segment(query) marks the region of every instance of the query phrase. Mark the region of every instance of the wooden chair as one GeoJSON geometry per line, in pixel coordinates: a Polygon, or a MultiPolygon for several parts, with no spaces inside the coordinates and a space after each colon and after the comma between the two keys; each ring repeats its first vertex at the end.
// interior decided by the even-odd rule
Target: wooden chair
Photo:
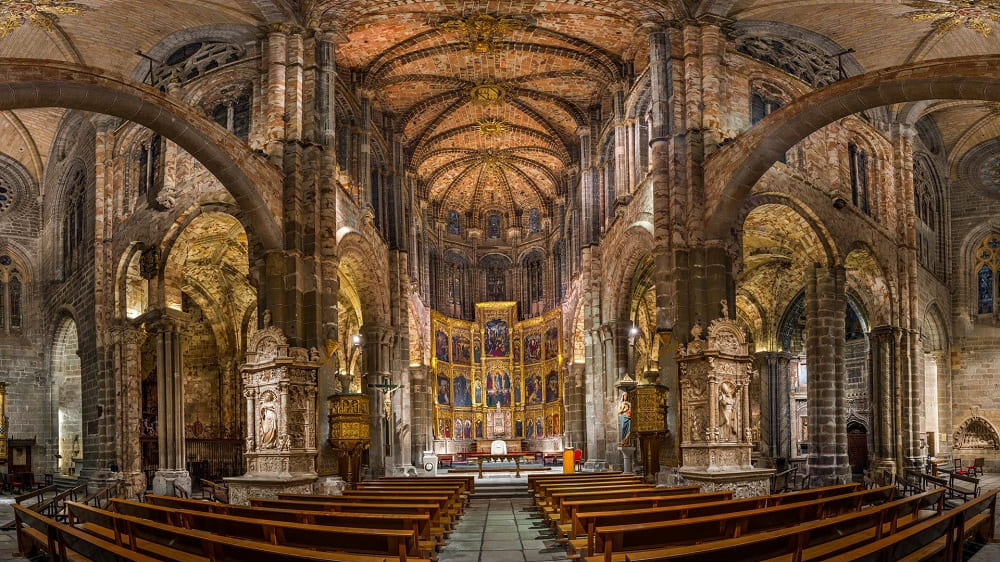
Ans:
{"type": "Polygon", "coordinates": [[[973,464],[968,467],[969,475],[976,476],[982,476],[984,473],[985,458],[979,457],[980,458],[975,458],[973,464]]]}

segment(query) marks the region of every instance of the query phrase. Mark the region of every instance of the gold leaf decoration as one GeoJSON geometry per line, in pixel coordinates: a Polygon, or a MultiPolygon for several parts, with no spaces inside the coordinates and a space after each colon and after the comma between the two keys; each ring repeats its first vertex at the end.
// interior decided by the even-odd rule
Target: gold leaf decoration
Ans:
{"type": "Polygon", "coordinates": [[[496,137],[508,131],[509,129],[506,123],[498,119],[486,119],[477,123],[476,129],[479,134],[485,137],[496,137]]]}
{"type": "Polygon", "coordinates": [[[475,54],[487,54],[501,49],[503,37],[512,31],[524,28],[526,24],[521,20],[508,16],[495,16],[487,14],[477,14],[464,19],[454,19],[443,22],[439,27],[444,31],[458,33],[464,36],[466,47],[469,51],[475,54]]]}
{"type": "Polygon", "coordinates": [[[90,11],[90,7],[82,4],[65,0],[0,0],[0,38],[4,37],[14,30],[26,24],[49,32],[59,20],[59,16],[66,15],[77,15],[85,11],[90,11]]]}
{"type": "Polygon", "coordinates": [[[508,90],[505,84],[491,82],[487,82],[470,88],[467,91],[471,101],[476,104],[481,105],[500,105],[506,102],[509,97],[508,90]]]}
{"type": "Polygon", "coordinates": [[[990,22],[1000,22],[1000,2],[993,0],[954,0],[942,1],[913,0],[901,2],[905,5],[917,9],[903,15],[914,22],[931,22],[935,34],[945,34],[963,27],[971,30],[985,37],[989,37],[992,31],[992,26],[990,22]]]}

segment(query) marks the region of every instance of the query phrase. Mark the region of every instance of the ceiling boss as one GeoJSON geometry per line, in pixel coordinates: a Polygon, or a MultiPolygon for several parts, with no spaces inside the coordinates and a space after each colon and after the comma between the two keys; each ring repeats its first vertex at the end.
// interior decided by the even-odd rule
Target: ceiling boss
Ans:
{"type": "Polygon", "coordinates": [[[4,37],[11,32],[26,24],[47,31],[51,30],[53,25],[57,23],[60,15],[77,15],[92,8],[82,4],[60,0],[40,0],[28,1],[0,0],[0,38],[4,37]]]}
{"type": "Polygon", "coordinates": [[[935,33],[945,33],[956,30],[963,26],[987,37],[992,33],[992,22],[1000,22],[1000,3],[991,1],[975,0],[954,0],[945,2],[921,0],[903,2],[905,5],[920,9],[905,14],[911,21],[918,22],[929,21],[933,23],[935,33]]]}
{"type": "Polygon", "coordinates": [[[464,19],[455,19],[446,21],[440,24],[440,28],[445,31],[458,33],[465,36],[465,42],[469,51],[476,54],[486,54],[494,52],[502,48],[502,39],[504,35],[512,31],[524,28],[526,23],[518,19],[508,16],[494,16],[487,14],[477,14],[464,19]]]}

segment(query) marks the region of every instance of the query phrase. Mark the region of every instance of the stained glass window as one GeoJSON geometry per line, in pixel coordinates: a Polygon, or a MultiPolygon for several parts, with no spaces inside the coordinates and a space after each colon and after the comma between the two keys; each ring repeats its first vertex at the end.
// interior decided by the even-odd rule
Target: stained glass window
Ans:
{"type": "Polygon", "coordinates": [[[449,234],[458,235],[460,234],[460,227],[459,216],[458,212],[454,210],[450,210],[447,214],[447,228],[449,234]]]}
{"type": "Polygon", "coordinates": [[[990,235],[983,239],[976,251],[973,255],[975,259],[977,306],[977,314],[989,314],[1000,311],[996,310],[995,304],[997,300],[997,276],[1000,272],[1000,235],[990,235]]]}
{"type": "Polygon", "coordinates": [[[497,213],[491,213],[487,218],[487,238],[492,239],[499,239],[501,227],[500,224],[500,215],[497,213]]]}
{"type": "Polygon", "coordinates": [[[529,213],[529,233],[533,234],[540,232],[540,213],[538,209],[534,207],[529,213]]]}
{"type": "Polygon", "coordinates": [[[993,313],[993,273],[987,265],[983,265],[978,272],[978,314],[993,313]]]}
{"type": "Polygon", "coordinates": [[[9,283],[8,293],[8,297],[10,313],[10,328],[21,328],[22,324],[22,285],[19,277],[15,271],[9,283]]]}

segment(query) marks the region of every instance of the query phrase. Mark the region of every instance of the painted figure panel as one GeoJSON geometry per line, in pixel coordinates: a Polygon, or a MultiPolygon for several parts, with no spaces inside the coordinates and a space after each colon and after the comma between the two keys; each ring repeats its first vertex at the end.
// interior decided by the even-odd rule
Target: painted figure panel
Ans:
{"type": "Polygon", "coordinates": [[[546,377],[545,400],[546,403],[557,401],[559,398],[559,378],[557,372],[551,371],[546,377]]]}
{"type": "Polygon", "coordinates": [[[558,329],[555,327],[549,327],[544,334],[544,351],[546,359],[553,359],[558,357],[558,329]]]}
{"type": "Polygon", "coordinates": [[[530,375],[525,380],[525,400],[527,405],[537,405],[542,403],[542,383],[540,375],[530,375]]]}
{"type": "Polygon", "coordinates": [[[449,345],[447,333],[442,330],[437,330],[435,334],[435,339],[436,357],[438,361],[449,362],[448,349],[449,345]]]}
{"type": "Polygon", "coordinates": [[[453,384],[454,386],[454,406],[459,407],[472,407],[472,399],[468,376],[463,375],[459,375],[454,378],[453,384]]]}
{"type": "Polygon", "coordinates": [[[487,407],[494,407],[498,405],[502,407],[509,407],[511,403],[511,379],[509,373],[500,368],[494,368],[489,371],[486,376],[486,389],[487,387],[486,403],[487,407]]]}
{"type": "Polygon", "coordinates": [[[439,374],[437,377],[437,403],[440,405],[450,405],[451,403],[450,397],[451,395],[450,381],[447,375],[439,374]]]}
{"type": "Polygon", "coordinates": [[[485,353],[487,357],[504,357],[508,355],[510,350],[510,336],[507,322],[500,319],[494,319],[485,323],[484,330],[484,343],[485,353]]]}
{"type": "Polygon", "coordinates": [[[522,402],[521,381],[520,377],[515,377],[514,382],[514,386],[513,390],[514,394],[514,402],[517,404],[521,404],[522,402]]]}
{"type": "Polygon", "coordinates": [[[453,363],[467,365],[471,363],[470,342],[469,337],[463,334],[461,335],[453,335],[452,340],[452,352],[451,357],[453,363]]]}
{"type": "Polygon", "coordinates": [[[537,334],[530,334],[524,337],[524,363],[534,363],[540,361],[542,352],[541,345],[541,336],[537,334]]]}

